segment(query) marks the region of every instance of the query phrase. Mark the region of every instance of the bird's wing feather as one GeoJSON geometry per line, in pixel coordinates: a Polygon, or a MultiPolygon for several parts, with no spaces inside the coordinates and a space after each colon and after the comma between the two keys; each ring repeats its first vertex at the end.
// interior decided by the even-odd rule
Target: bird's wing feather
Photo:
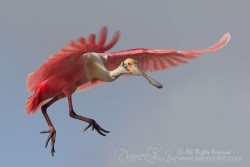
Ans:
{"type": "MultiPolygon", "coordinates": [[[[120,64],[122,62],[127,58],[132,58],[138,61],[141,69],[145,72],[148,71],[153,71],[162,70],[170,67],[179,66],[177,65],[188,63],[188,61],[198,57],[197,56],[197,55],[205,53],[217,51],[223,47],[229,42],[230,38],[230,34],[226,33],[216,44],[205,49],[197,50],[193,50],[177,51],[174,49],[153,49],[153,50],[141,48],[134,49],[116,52],[110,52],[100,53],[105,59],[105,65],[108,70],[113,70],[117,68],[120,64]]],[[[85,84],[77,88],[78,91],[82,91],[94,87],[103,83],[105,83],[99,80],[93,80],[95,81],[90,81],[85,84]]]]}
{"type": "Polygon", "coordinates": [[[172,49],[152,49],[154,50],[141,48],[123,51],[118,52],[114,52],[100,53],[105,59],[105,65],[108,70],[113,70],[119,66],[121,62],[125,60],[127,58],[132,58],[138,61],[141,69],[145,72],[148,71],[153,71],[162,70],[167,68],[176,66],[187,63],[190,60],[197,58],[197,55],[205,53],[217,51],[223,47],[229,42],[230,38],[230,34],[226,33],[216,44],[205,49],[197,50],[193,50],[179,51],[172,49]]]}
{"type": "Polygon", "coordinates": [[[103,27],[100,32],[99,38],[97,42],[96,41],[96,35],[94,34],[90,34],[87,39],[87,40],[83,37],[79,38],[75,41],[72,40],[68,42],[68,44],[63,48],[58,51],[54,54],[41,66],[34,72],[28,75],[26,83],[27,88],[31,92],[35,90],[37,86],[49,77],[65,70],[65,66],[69,66],[73,65],[72,62],[73,62],[79,58],[79,56],[83,55],[84,53],[91,52],[99,52],[101,53],[106,51],[110,49],[115,45],[118,40],[120,35],[120,31],[117,31],[109,43],[105,44],[107,36],[107,27],[103,27]]]}
{"type": "Polygon", "coordinates": [[[78,87],[77,86],[77,91],[84,91],[99,85],[104,83],[106,83],[100,80],[94,79],[90,81],[89,81],[82,85],[78,87]]]}

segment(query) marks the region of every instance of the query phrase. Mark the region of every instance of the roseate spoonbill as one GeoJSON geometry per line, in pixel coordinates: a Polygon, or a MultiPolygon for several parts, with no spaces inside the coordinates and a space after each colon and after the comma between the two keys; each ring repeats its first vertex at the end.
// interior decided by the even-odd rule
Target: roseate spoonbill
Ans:
{"type": "Polygon", "coordinates": [[[187,63],[188,61],[197,57],[197,55],[216,51],[225,46],[230,41],[230,34],[227,33],[214,45],[205,49],[197,50],[178,51],[174,49],[150,49],[140,48],[116,52],[106,52],[114,46],[118,40],[121,32],[117,31],[111,41],[106,46],[105,44],[107,33],[107,28],[103,27],[100,32],[99,38],[96,43],[96,34],[90,34],[86,40],[82,37],[75,41],[71,41],[63,48],[50,57],[45,63],[34,72],[28,75],[26,84],[29,91],[34,93],[34,95],[28,98],[26,105],[26,114],[33,113],[40,107],[50,129],[42,131],[40,132],[49,134],[45,144],[46,149],[50,140],[51,142],[51,152],[53,157],[55,150],[56,131],[46,111],[48,107],[61,98],[67,97],[69,108],[69,113],[70,117],[83,121],[90,124],[84,129],[84,131],[91,127],[93,131],[95,129],[100,134],[104,136],[108,131],[99,126],[95,120],[76,114],[73,109],[72,98],[72,94],[76,91],[82,91],[88,89],[105,82],[110,82],[115,80],[120,76],[124,74],[130,74],[145,77],[150,83],[158,88],[162,88],[161,84],[150,77],[144,72],[149,71],[154,71],[161,70],[187,63]],[[45,103],[47,99],[51,100],[45,103]]]}

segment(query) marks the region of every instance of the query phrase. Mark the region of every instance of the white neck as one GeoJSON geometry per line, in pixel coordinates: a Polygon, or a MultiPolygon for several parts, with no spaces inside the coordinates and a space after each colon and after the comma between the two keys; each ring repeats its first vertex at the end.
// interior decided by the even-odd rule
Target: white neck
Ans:
{"type": "Polygon", "coordinates": [[[109,75],[111,79],[111,81],[113,81],[117,79],[120,75],[130,73],[128,71],[124,69],[124,67],[120,65],[121,66],[117,66],[119,67],[112,71],[109,71],[109,75]]]}

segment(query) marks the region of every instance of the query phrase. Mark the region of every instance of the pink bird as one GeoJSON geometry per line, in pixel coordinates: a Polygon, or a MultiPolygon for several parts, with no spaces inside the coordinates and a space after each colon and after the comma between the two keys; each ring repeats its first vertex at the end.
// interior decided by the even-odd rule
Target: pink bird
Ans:
{"type": "Polygon", "coordinates": [[[67,97],[70,117],[83,121],[89,124],[84,130],[85,131],[90,127],[101,135],[105,136],[108,131],[99,126],[95,120],[76,114],[73,109],[72,98],[72,94],[76,91],[83,91],[105,82],[110,82],[115,80],[122,75],[135,75],[145,77],[149,83],[158,88],[162,88],[162,84],[148,76],[145,72],[150,71],[156,71],[165,69],[187,63],[190,60],[198,57],[196,55],[217,51],[226,45],[230,40],[230,34],[226,33],[216,44],[205,49],[197,50],[178,51],[174,49],[152,49],[139,48],[116,52],[106,52],[114,46],[118,40],[121,32],[117,31],[111,41],[106,45],[105,45],[107,34],[107,27],[103,27],[100,32],[99,38],[96,43],[96,34],[90,34],[87,39],[81,37],[75,41],[71,41],[63,48],[54,54],[40,67],[34,72],[28,75],[26,84],[29,91],[35,94],[28,98],[26,105],[26,114],[34,113],[40,107],[50,129],[42,131],[40,132],[49,134],[45,144],[46,149],[50,140],[51,142],[51,153],[53,157],[55,150],[56,131],[46,111],[48,107],[61,98],[67,97]],[[45,103],[48,99],[49,101],[45,103]]]}

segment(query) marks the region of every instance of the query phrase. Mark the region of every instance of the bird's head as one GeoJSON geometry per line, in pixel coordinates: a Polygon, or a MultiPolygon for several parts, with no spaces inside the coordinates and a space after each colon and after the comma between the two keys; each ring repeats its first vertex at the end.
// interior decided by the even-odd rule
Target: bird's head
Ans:
{"type": "Polygon", "coordinates": [[[149,82],[149,83],[158,88],[162,88],[164,86],[149,76],[141,70],[137,61],[131,58],[127,58],[126,60],[121,63],[121,64],[127,72],[127,73],[131,74],[145,77],[149,82]]]}
{"type": "Polygon", "coordinates": [[[138,62],[136,60],[129,58],[127,58],[123,63],[122,61],[122,65],[128,73],[135,75],[140,75],[139,70],[138,62]]]}

